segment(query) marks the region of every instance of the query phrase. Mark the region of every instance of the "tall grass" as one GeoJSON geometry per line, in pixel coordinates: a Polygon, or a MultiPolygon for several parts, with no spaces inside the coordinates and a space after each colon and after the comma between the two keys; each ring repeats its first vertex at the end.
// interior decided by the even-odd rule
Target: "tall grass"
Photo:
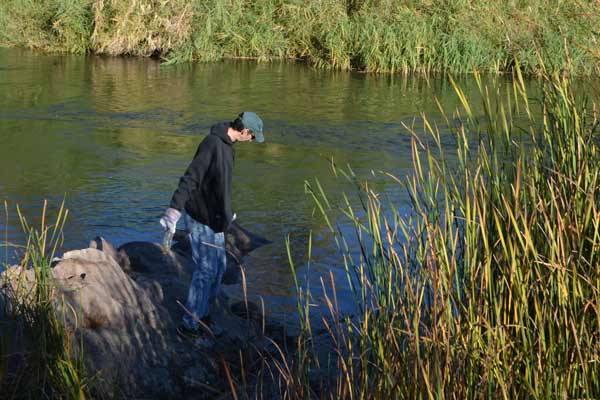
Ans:
{"type": "Polygon", "coordinates": [[[598,398],[600,394],[600,167],[597,127],[599,123],[596,105],[575,93],[569,79],[557,74],[544,77],[541,119],[535,119],[518,69],[511,94],[483,85],[477,76],[485,115],[473,115],[471,102],[455,84],[463,108],[445,119],[456,141],[455,151],[442,148],[442,129],[424,117],[422,127],[407,127],[413,134],[412,148],[413,172],[404,180],[388,174],[393,183],[404,186],[410,195],[412,212],[405,214],[367,182],[358,183],[353,173],[336,167],[336,173],[357,182],[364,207],[357,209],[348,202],[341,209],[356,231],[347,235],[334,223],[337,210],[317,182],[307,185],[335,237],[346,264],[349,280],[355,294],[360,316],[350,317],[338,313],[333,283],[324,286],[324,297],[331,314],[323,318],[331,348],[329,369],[315,349],[314,317],[309,306],[316,291],[300,288],[299,309],[304,329],[284,393],[291,398],[598,398]]]}
{"type": "Polygon", "coordinates": [[[5,0],[0,3],[0,44],[9,45],[16,45],[50,51],[66,51],[76,53],[85,53],[89,48],[89,40],[92,30],[92,16],[88,0],[53,0],[44,2],[29,0],[5,0]]]}
{"type": "Polygon", "coordinates": [[[53,223],[47,223],[47,202],[43,204],[40,228],[31,226],[18,208],[19,221],[27,237],[24,257],[20,264],[20,268],[10,270],[2,293],[10,303],[10,319],[3,321],[13,326],[4,340],[14,345],[20,343],[22,347],[4,348],[4,357],[9,357],[15,364],[6,373],[0,383],[2,398],[10,399],[33,398],[51,398],[84,399],[89,389],[90,381],[86,375],[83,363],[83,351],[78,351],[76,357],[66,323],[56,311],[56,302],[62,301],[55,294],[51,270],[51,263],[55,253],[62,240],[62,230],[69,213],[62,204],[53,223]],[[22,352],[18,354],[10,354],[16,350],[22,352]]]}
{"type": "Polygon", "coordinates": [[[600,12],[597,2],[592,0],[536,0],[497,2],[478,0],[420,1],[372,0],[261,0],[257,1],[243,0],[138,0],[132,1],[52,0],[41,2],[29,0],[6,0],[0,3],[0,45],[13,45],[59,51],[155,56],[169,62],[212,61],[228,58],[249,58],[265,61],[276,59],[303,59],[317,67],[374,72],[421,73],[441,72],[468,73],[475,69],[488,72],[510,71],[518,58],[525,72],[541,74],[540,58],[551,69],[586,75],[600,73],[600,12]]]}

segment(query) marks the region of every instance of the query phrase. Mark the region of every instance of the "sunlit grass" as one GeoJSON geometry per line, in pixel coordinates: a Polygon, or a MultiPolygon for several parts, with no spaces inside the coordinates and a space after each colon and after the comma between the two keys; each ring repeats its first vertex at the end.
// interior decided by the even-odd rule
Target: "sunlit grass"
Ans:
{"type": "Polygon", "coordinates": [[[403,185],[410,195],[412,212],[406,215],[367,182],[359,182],[351,171],[336,167],[336,173],[356,182],[364,206],[357,209],[348,203],[336,209],[318,183],[307,183],[318,208],[331,226],[348,272],[360,315],[352,317],[339,314],[333,280],[318,288],[299,288],[299,311],[303,328],[288,385],[283,391],[292,398],[597,398],[600,394],[600,209],[597,106],[576,94],[567,78],[557,75],[544,77],[541,118],[534,118],[521,75],[516,72],[513,92],[507,95],[478,81],[485,115],[472,115],[473,99],[467,99],[458,86],[454,85],[463,107],[445,120],[456,140],[456,150],[442,149],[441,128],[425,117],[422,127],[407,127],[413,134],[412,148],[413,172],[406,180],[388,175],[393,183],[403,185]],[[331,314],[323,318],[332,345],[330,366],[325,366],[313,347],[314,337],[310,304],[318,290],[331,314]],[[354,234],[344,234],[337,228],[335,216],[341,211],[354,226],[354,234]],[[330,374],[313,372],[328,370],[330,374]]]}
{"type": "Polygon", "coordinates": [[[88,52],[116,55],[156,56],[169,63],[192,61],[214,61],[226,58],[247,58],[265,61],[280,59],[302,59],[319,68],[400,73],[433,73],[438,72],[469,73],[474,70],[497,73],[511,70],[518,58],[525,73],[541,74],[541,61],[550,69],[584,75],[598,74],[600,70],[600,12],[596,2],[575,0],[561,1],[528,0],[521,2],[498,3],[479,0],[425,1],[367,0],[324,1],[270,0],[217,0],[199,1],[171,0],[160,2],[149,0],[131,1],[52,0],[43,2],[21,0],[6,0],[0,4],[0,45],[16,45],[53,51],[88,52]]]}

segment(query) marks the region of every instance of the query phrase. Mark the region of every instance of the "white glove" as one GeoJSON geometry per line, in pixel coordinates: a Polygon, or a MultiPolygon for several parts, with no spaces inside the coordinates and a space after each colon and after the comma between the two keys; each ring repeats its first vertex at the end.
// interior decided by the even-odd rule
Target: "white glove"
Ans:
{"type": "Polygon", "coordinates": [[[163,215],[159,221],[161,225],[165,231],[169,231],[173,234],[175,233],[176,229],[177,222],[181,216],[181,212],[173,208],[168,208],[163,215]]]}
{"type": "Polygon", "coordinates": [[[235,221],[237,217],[236,214],[237,213],[233,213],[232,219],[231,222],[235,221]]]}

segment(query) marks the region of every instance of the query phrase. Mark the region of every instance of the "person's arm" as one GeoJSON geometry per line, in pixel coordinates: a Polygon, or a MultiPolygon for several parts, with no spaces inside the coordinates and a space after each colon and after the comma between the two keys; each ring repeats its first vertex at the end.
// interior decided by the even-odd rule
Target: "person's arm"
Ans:
{"type": "Polygon", "coordinates": [[[195,156],[184,174],[180,179],[178,186],[173,195],[170,204],[170,208],[173,208],[179,211],[182,211],[192,192],[199,187],[212,159],[214,151],[214,143],[211,137],[207,137],[199,146],[195,156]]]}

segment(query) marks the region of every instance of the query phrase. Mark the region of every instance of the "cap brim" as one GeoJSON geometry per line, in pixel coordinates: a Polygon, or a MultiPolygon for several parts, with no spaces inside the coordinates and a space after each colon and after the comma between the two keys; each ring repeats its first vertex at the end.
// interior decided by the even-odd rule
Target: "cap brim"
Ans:
{"type": "Polygon", "coordinates": [[[264,137],[262,133],[254,132],[253,132],[255,140],[258,143],[263,143],[264,141],[264,137]]]}

